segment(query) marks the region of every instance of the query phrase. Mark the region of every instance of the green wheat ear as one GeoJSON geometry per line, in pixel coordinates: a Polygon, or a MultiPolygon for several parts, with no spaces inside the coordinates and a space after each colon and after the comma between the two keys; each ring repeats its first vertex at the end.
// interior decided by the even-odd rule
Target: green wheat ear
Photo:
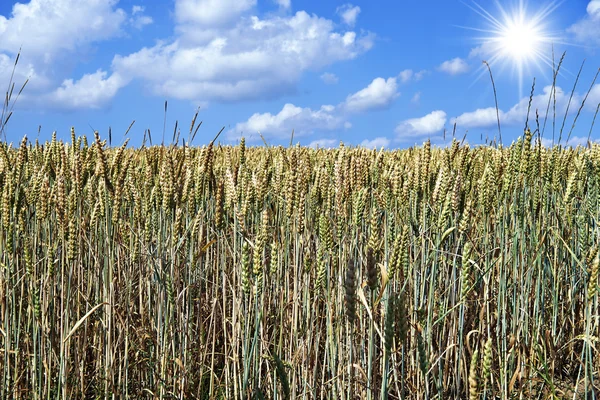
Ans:
{"type": "Polygon", "coordinates": [[[600,259],[597,254],[599,250],[595,250],[596,255],[593,260],[589,268],[589,272],[588,295],[588,302],[591,302],[597,292],[598,283],[598,279],[600,268],[600,259]]]}
{"type": "Polygon", "coordinates": [[[478,366],[479,360],[479,351],[476,349],[473,353],[471,359],[469,370],[469,377],[468,379],[469,383],[469,400],[475,400],[479,398],[478,366]]]}

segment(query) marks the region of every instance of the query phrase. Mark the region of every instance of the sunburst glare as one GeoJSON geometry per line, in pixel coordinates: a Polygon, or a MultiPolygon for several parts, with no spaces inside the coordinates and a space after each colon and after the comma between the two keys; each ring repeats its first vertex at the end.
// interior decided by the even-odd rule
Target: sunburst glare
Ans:
{"type": "MultiPolygon", "coordinates": [[[[507,66],[511,67],[513,74],[518,79],[519,96],[523,96],[523,82],[525,78],[533,78],[530,68],[534,65],[545,75],[552,70],[552,45],[559,44],[566,44],[558,34],[551,33],[548,29],[549,16],[562,2],[553,1],[533,14],[528,14],[526,4],[523,0],[519,0],[518,5],[507,11],[499,1],[495,0],[499,13],[498,17],[493,15],[479,4],[473,1],[473,6],[465,4],[484,18],[492,27],[485,29],[462,27],[488,34],[474,39],[481,45],[473,51],[485,57],[490,65],[500,65],[501,71],[507,66]]],[[[482,70],[481,75],[486,72],[482,70]]]]}

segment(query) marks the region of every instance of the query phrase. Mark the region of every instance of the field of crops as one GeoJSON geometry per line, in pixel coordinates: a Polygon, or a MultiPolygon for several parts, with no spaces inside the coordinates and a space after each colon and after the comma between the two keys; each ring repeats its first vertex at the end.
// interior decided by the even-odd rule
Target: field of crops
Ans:
{"type": "Polygon", "coordinates": [[[25,138],[19,147],[0,144],[0,398],[60,398],[259,399],[591,398],[600,381],[598,300],[600,189],[600,145],[574,148],[543,148],[533,133],[529,131],[511,146],[470,147],[456,142],[443,149],[425,145],[391,152],[344,146],[329,150],[294,147],[209,146],[108,147],[97,133],[92,143],[72,132],[72,142],[29,143],[25,138]]]}

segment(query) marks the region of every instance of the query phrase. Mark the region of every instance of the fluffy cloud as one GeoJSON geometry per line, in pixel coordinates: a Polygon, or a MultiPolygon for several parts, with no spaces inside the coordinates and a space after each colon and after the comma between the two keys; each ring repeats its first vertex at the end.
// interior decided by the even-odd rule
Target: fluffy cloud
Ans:
{"type": "Polygon", "coordinates": [[[345,4],[340,6],[336,9],[337,14],[341,17],[344,23],[350,26],[354,26],[361,10],[360,7],[349,4],[345,4]]]}
{"type": "Polygon", "coordinates": [[[278,4],[281,9],[286,9],[286,10],[291,8],[291,0],[273,0],[274,1],[278,4]]]}
{"type": "Polygon", "coordinates": [[[398,75],[403,84],[407,82],[411,79],[413,75],[413,71],[410,69],[404,69],[406,70],[401,71],[399,75],[398,75]]]}
{"type": "Polygon", "coordinates": [[[323,82],[327,84],[337,84],[339,80],[339,79],[335,74],[331,73],[323,73],[320,77],[323,82]]]}
{"type": "Polygon", "coordinates": [[[187,24],[193,24],[200,28],[214,27],[229,23],[245,12],[253,8],[256,4],[256,0],[175,0],[175,17],[178,23],[187,24]]]}
{"type": "MultiPolygon", "coordinates": [[[[358,37],[355,32],[337,33],[334,29],[332,21],[301,11],[290,17],[271,16],[264,20],[257,17],[242,17],[234,27],[207,30],[200,27],[191,29],[188,25],[174,41],[161,43],[126,56],[115,56],[112,68],[122,76],[141,80],[157,95],[195,101],[234,101],[270,98],[294,91],[296,83],[305,70],[321,68],[339,61],[350,60],[367,51],[372,45],[372,36],[368,34],[358,37]]],[[[191,0],[177,0],[186,4],[191,0]]]]}
{"type": "MultiPolygon", "coordinates": [[[[526,120],[529,107],[529,97],[522,97],[521,100],[507,111],[500,113],[501,123],[509,124],[522,124],[526,120]]],[[[543,88],[543,93],[538,95],[534,95],[531,101],[531,105],[529,113],[530,119],[535,116],[535,110],[537,109],[541,117],[545,115],[550,99],[554,97],[551,86],[547,86],[543,88]]],[[[555,87],[556,105],[556,109],[557,115],[564,115],[569,101],[570,94],[565,93],[560,87],[555,87]]],[[[571,113],[576,111],[582,99],[577,93],[574,93],[569,110],[571,113]]],[[[549,113],[552,113],[553,99],[550,103],[549,113]]]]}
{"type": "Polygon", "coordinates": [[[136,5],[132,7],[131,17],[129,19],[130,24],[137,29],[141,29],[146,26],[153,23],[153,19],[150,17],[144,14],[145,7],[136,5]]]}
{"type": "Polygon", "coordinates": [[[590,91],[590,92],[586,101],[588,105],[588,109],[594,109],[600,101],[600,84],[595,84],[590,91]]]}
{"type": "Polygon", "coordinates": [[[345,120],[335,112],[335,107],[331,105],[324,105],[318,110],[313,110],[309,108],[301,108],[289,103],[284,105],[281,111],[274,115],[270,113],[255,113],[245,122],[236,124],[235,129],[227,133],[229,138],[236,138],[241,134],[245,135],[252,134],[259,132],[265,137],[279,137],[291,134],[293,129],[296,136],[308,135],[318,129],[323,130],[333,130],[348,127],[345,120]]]}
{"type": "Polygon", "coordinates": [[[73,110],[83,108],[89,108],[93,109],[102,107],[109,103],[115,95],[119,89],[126,85],[127,82],[118,75],[114,74],[107,78],[107,72],[99,70],[97,72],[85,75],[79,80],[75,82],[71,79],[65,80],[60,87],[42,98],[43,103],[58,106],[62,109],[68,109],[73,110]]]}
{"type": "Polygon", "coordinates": [[[375,79],[365,88],[347,97],[347,98],[342,107],[349,112],[363,112],[369,110],[386,108],[392,103],[394,99],[398,97],[396,78],[388,78],[387,80],[381,77],[375,79]]]}
{"type": "Polygon", "coordinates": [[[451,60],[444,61],[438,68],[441,71],[447,73],[451,75],[456,75],[467,72],[469,69],[468,65],[465,61],[458,57],[451,60]]]}
{"type": "Polygon", "coordinates": [[[567,29],[567,32],[573,34],[576,40],[587,45],[594,45],[592,44],[600,45],[600,0],[591,0],[586,7],[587,15],[567,29]]]}
{"type": "Polygon", "coordinates": [[[414,104],[419,104],[420,102],[421,94],[420,90],[419,92],[416,92],[411,99],[411,103],[414,104]]]}
{"type": "MultiPolygon", "coordinates": [[[[21,58],[12,78],[16,86],[21,86],[29,77],[29,81],[27,84],[27,91],[37,91],[45,89],[51,86],[52,82],[45,76],[38,73],[34,64],[21,58]]],[[[12,76],[16,58],[0,53],[0,82],[4,83],[8,83],[12,76]]]]}
{"type": "MultiPolygon", "coordinates": [[[[563,138],[563,142],[561,142],[561,145],[574,147],[581,146],[587,146],[588,142],[588,137],[573,136],[568,139],[565,143],[566,138],[563,138]]],[[[553,147],[552,139],[548,138],[542,138],[542,145],[545,147],[553,147]]],[[[590,142],[598,142],[598,140],[590,139],[590,142]]],[[[554,142],[555,145],[559,143],[554,142]]]]}
{"type": "MultiPolygon", "coordinates": [[[[478,109],[474,111],[470,112],[466,112],[457,117],[453,120],[453,124],[455,121],[458,127],[465,128],[473,128],[488,127],[497,124],[497,117],[496,108],[492,107],[482,109],[478,109]]],[[[499,112],[502,120],[504,114],[500,109],[499,112]]]]}
{"type": "MultiPolygon", "coordinates": [[[[255,113],[247,121],[239,123],[226,134],[231,139],[237,138],[241,134],[253,134],[260,131],[263,136],[274,137],[284,137],[290,134],[293,128],[298,135],[310,134],[318,130],[328,131],[351,128],[351,123],[347,120],[354,114],[383,108],[389,106],[398,95],[396,88],[396,78],[375,78],[368,86],[349,96],[342,102],[335,106],[331,105],[323,105],[317,111],[310,108],[302,108],[292,104],[285,104],[281,111],[276,114],[266,113],[255,113]]],[[[381,144],[383,139],[378,137],[376,144],[381,144]]]]}
{"type": "Polygon", "coordinates": [[[143,26],[149,23],[148,17],[144,16],[142,6],[133,6],[130,18],[118,5],[118,0],[32,0],[27,3],[16,3],[5,17],[0,14],[0,80],[6,83],[11,75],[17,52],[23,47],[15,73],[14,82],[19,85],[29,78],[26,89],[19,101],[19,106],[34,106],[38,109],[49,108],[55,109],[96,108],[106,104],[124,83],[116,74],[108,79],[103,71],[84,75],[76,83],[71,79],[65,79],[75,68],[73,61],[90,53],[94,44],[123,35],[127,26],[143,26]],[[92,86],[95,91],[88,91],[92,86]]]}
{"type": "Polygon", "coordinates": [[[412,80],[418,81],[422,79],[423,77],[427,72],[426,70],[422,70],[418,72],[415,72],[411,69],[406,69],[402,71],[401,71],[398,76],[400,79],[402,83],[406,83],[412,80]]]}
{"type": "MultiPolygon", "coordinates": [[[[495,107],[484,108],[473,111],[464,113],[453,119],[460,128],[477,128],[492,127],[497,124],[497,116],[495,107]]],[[[507,111],[499,110],[500,124],[513,125],[523,124],[526,119],[529,105],[529,97],[523,97],[518,103],[513,106],[507,111]]],[[[545,86],[541,94],[533,96],[529,112],[530,121],[535,115],[535,110],[537,109],[541,118],[545,117],[550,99],[550,105],[549,114],[553,113],[554,96],[551,86],[545,86]]],[[[565,93],[560,87],[556,87],[556,111],[557,115],[564,115],[569,104],[570,93],[565,93]]],[[[595,84],[590,91],[584,108],[590,111],[594,111],[600,101],[600,84],[595,84]]],[[[573,95],[569,108],[569,114],[575,114],[578,110],[585,96],[576,92],[573,95]]]]}
{"type": "MultiPolygon", "coordinates": [[[[391,142],[388,138],[384,137],[376,137],[376,138],[369,140],[368,139],[364,140],[359,145],[366,148],[375,149],[390,147],[389,146],[391,142]]],[[[318,139],[311,142],[307,147],[316,148],[333,148],[338,147],[340,141],[336,139],[327,139],[318,139]]]]}
{"type": "Polygon", "coordinates": [[[377,137],[371,140],[363,140],[360,144],[360,146],[368,148],[375,149],[383,147],[388,147],[390,144],[390,140],[385,137],[377,137]]]}
{"type": "Polygon", "coordinates": [[[338,140],[334,139],[319,139],[311,142],[308,146],[308,147],[315,148],[333,148],[338,146],[339,142],[338,140]]]}
{"type": "MultiPolygon", "coordinates": [[[[295,91],[297,82],[306,70],[317,70],[337,62],[353,59],[372,48],[374,36],[369,32],[358,34],[352,31],[336,31],[334,22],[301,11],[289,16],[268,15],[263,19],[250,14],[256,7],[256,0],[175,0],[174,14],[175,24],[173,37],[129,54],[115,55],[106,76],[100,77],[95,73],[73,77],[69,76],[77,66],[71,62],[93,51],[90,45],[125,34],[125,28],[141,28],[153,22],[140,5],[133,5],[130,14],[117,7],[118,0],[32,0],[26,4],[16,3],[10,15],[0,17],[0,77],[10,76],[16,53],[22,44],[23,50],[16,78],[33,77],[28,86],[31,100],[51,95],[70,109],[75,105],[61,94],[65,91],[73,91],[78,85],[88,85],[90,80],[96,82],[99,89],[108,91],[93,97],[100,103],[80,102],[81,107],[96,107],[107,103],[106,97],[118,93],[112,89],[136,79],[157,95],[203,103],[210,101],[236,101],[274,98],[282,94],[295,91]]],[[[291,0],[273,0],[282,8],[290,8],[291,0]]],[[[57,102],[53,107],[61,107],[57,102]]]]}
{"type": "Polygon", "coordinates": [[[119,0],[31,0],[28,4],[17,3],[13,6],[11,15],[8,19],[0,14],[0,50],[15,54],[22,47],[25,58],[34,58],[49,63],[59,56],[64,56],[64,51],[71,52],[82,46],[95,42],[115,37],[121,33],[121,28],[126,19],[126,13],[121,9],[115,7],[119,0]]]}
{"type": "Polygon", "coordinates": [[[395,131],[397,134],[399,140],[414,139],[412,138],[438,134],[442,131],[446,122],[446,113],[440,110],[436,110],[422,117],[409,119],[403,121],[396,126],[395,131]]]}
{"type": "Polygon", "coordinates": [[[468,58],[483,57],[487,57],[494,54],[494,50],[495,50],[497,45],[495,43],[491,42],[485,42],[478,46],[471,49],[469,53],[468,58]]]}

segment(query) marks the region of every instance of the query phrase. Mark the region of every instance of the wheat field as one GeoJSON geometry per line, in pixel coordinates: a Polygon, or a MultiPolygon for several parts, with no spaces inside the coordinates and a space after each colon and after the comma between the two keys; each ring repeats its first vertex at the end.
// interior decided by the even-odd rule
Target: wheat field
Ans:
{"type": "Polygon", "coordinates": [[[546,148],[530,130],[510,146],[471,146],[454,141],[449,147],[422,146],[390,151],[344,146],[328,150],[303,147],[246,147],[244,140],[235,146],[151,146],[110,148],[97,132],[91,142],[71,130],[71,142],[53,140],[42,144],[24,139],[19,146],[0,144],[0,398],[31,399],[86,398],[229,399],[429,399],[592,398],[600,380],[598,303],[600,188],[600,145],[546,148]]]}

